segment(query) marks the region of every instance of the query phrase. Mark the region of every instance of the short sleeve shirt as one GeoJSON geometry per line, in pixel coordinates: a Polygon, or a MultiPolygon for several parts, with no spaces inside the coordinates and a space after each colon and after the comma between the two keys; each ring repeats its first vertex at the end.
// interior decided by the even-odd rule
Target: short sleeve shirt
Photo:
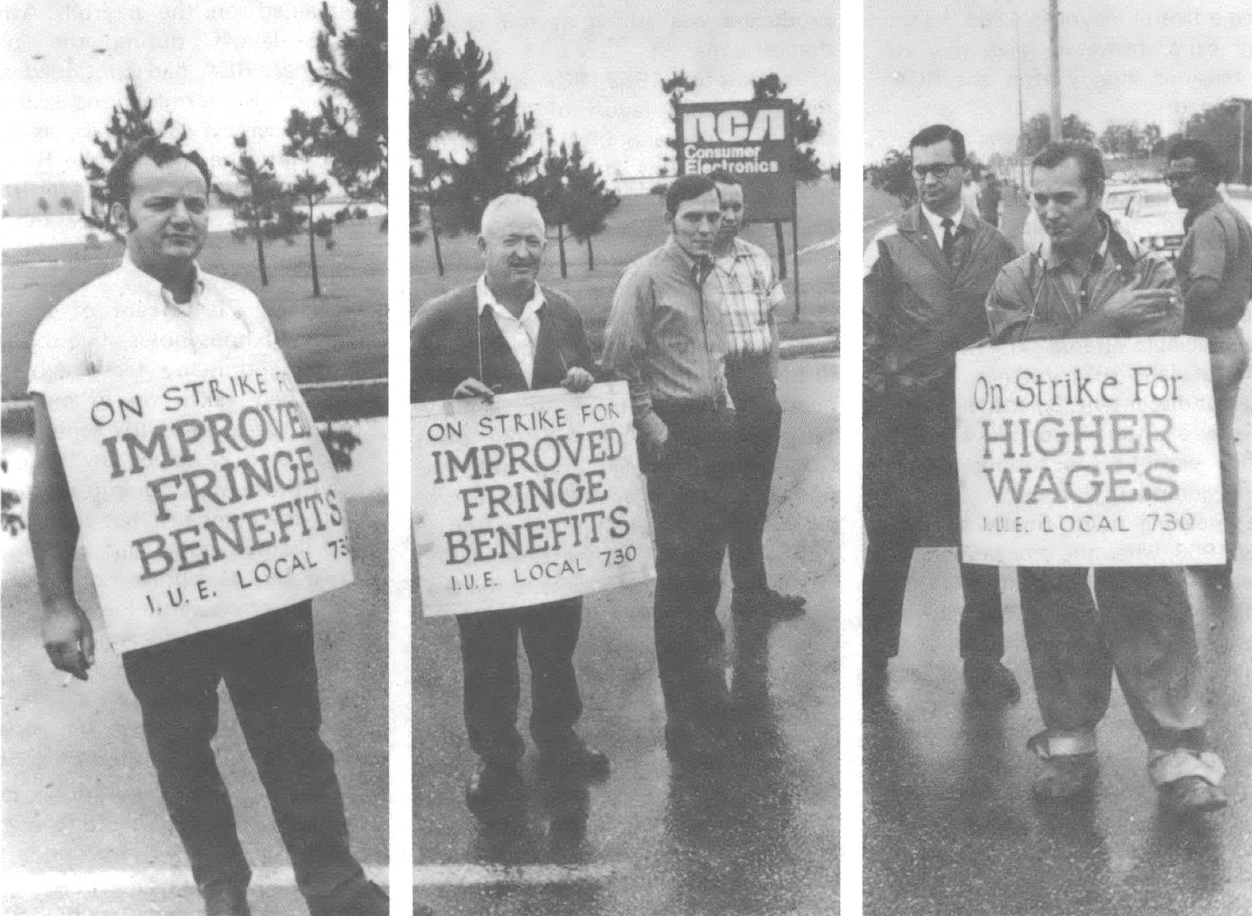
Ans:
{"type": "Polygon", "coordinates": [[[244,287],[198,270],[192,299],[186,304],[176,304],[170,292],[124,257],[121,266],[70,295],[46,316],[36,332],[32,346],[28,389],[39,394],[50,384],[70,378],[100,374],[159,376],[180,372],[190,360],[232,354],[247,349],[269,350],[276,347],[273,328],[258,299],[244,287]]]}
{"type": "Polygon", "coordinates": [[[717,303],[721,311],[730,352],[736,354],[762,354],[771,351],[770,317],[786,298],[768,254],[758,246],[737,238],[733,240],[731,253],[723,258],[716,259],[705,288],[711,300],[717,303]]]}
{"type": "Polygon", "coordinates": [[[1219,282],[1212,317],[1187,313],[1184,332],[1194,333],[1234,327],[1241,318],[1252,295],[1252,228],[1242,216],[1228,204],[1219,201],[1197,215],[1190,226],[1175,264],[1176,271],[1185,296],[1192,281],[1205,276],[1219,282]]]}

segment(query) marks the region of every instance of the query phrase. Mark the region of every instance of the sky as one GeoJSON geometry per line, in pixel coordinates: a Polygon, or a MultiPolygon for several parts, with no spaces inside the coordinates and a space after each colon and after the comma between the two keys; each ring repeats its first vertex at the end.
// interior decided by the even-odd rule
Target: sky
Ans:
{"type": "MultiPolygon", "coordinates": [[[[518,95],[522,109],[534,112],[538,126],[535,137],[541,143],[544,129],[551,126],[558,142],[577,138],[607,177],[655,175],[660,168],[668,126],[668,100],[660,88],[660,81],[679,69],[698,82],[690,101],[736,101],[751,98],[751,80],[776,71],[788,86],[787,97],[806,100],[810,114],[824,121],[816,148],[824,166],[838,161],[838,3],[834,0],[792,0],[776,3],[759,0],[722,0],[716,3],[681,0],[512,0],[499,4],[473,0],[441,0],[446,30],[462,43],[467,32],[494,58],[496,78],[506,77],[518,95]]],[[[430,4],[423,0],[410,0],[411,22],[415,31],[425,31],[430,4]]]]}
{"type": "MultiPolygon", "coordinates": [[[[292,107],[315,111],[319,94],[304,65],[314,56],[320,0],[252,0],[229,3],[178,3],[147,0],[5,0],[0,5],[0,94],[4,100],[6,135],[4,182],[83,181],[79,155],[96,156],[92,135],[104,132],[113,105],[123,102],[126,79],[133,74],[142,99],[154,99],[153,120],[171,116],[188,130],[188,145],[205,155],[217,178],[225,174],[224,159],[236,157],[232,137],[246,130],[253,154],[272,156],[281,170],[298,170],[295,161],[281,162],[283,128],[292,107]]],[[[339,14],[348,6],[344,0],[331,0],[331,10],[339,14]]]]}
{"type": "MultiPolygon", "coordinates": [[[[965,132],[969,148],[981,156],[1014,150],[1018,122],[1017,67],[1017,24],[1020,20],[1025,119],[1050,109],[1048,0],[870,0],[864,10],[865,97],[864,148],[867,161],[879,161],[889,149],[903,147],[914,132],[930,123],[947,122],[965,132]]],[[[1111,122],[1159,123],[1165,135],[1178,131],[1184,118],[1233,96],[1252,97],[1252,5],[1244,0],[1102,0],[1094,3],[1060,0],[1061,89],[1063,114],[1076,113],[1099,133],[1111,122]]]]}

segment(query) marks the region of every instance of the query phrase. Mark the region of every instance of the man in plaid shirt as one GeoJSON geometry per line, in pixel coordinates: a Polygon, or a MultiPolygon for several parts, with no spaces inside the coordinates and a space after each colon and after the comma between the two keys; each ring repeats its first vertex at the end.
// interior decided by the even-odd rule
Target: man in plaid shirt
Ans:
{"type": "Polygon", "coordinates": [[[719,170],[710,174],[721,196],[721,224],[712,250],[713,267],[705,287],[706,294],[722,315],[728,343],[725,366],[727,386],[736,411],[736,448],[729,548],[733,587],[732,612],[759,616],[786,620],[803,613],[804,597],[782,594],[768,587],[762,540],[780,434],[782,409],[775,391],[779,349],[774,310],[784,302],[784,293],[768,254],[761,248],[737,237],[745,217],[743,188],[732,174],[719,170]]]}

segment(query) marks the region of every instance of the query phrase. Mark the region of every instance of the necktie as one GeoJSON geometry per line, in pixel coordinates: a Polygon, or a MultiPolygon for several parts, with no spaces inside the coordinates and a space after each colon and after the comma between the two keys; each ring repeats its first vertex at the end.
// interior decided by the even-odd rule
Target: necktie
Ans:
{"type": "Polygon", "coordinates": [[[950,217],[944,217],[941,222],[944,232],[942,243],[942,250],[945,257],[950,264],[954,250],[955,234],[953,230],[954,222],[950,217]]]}

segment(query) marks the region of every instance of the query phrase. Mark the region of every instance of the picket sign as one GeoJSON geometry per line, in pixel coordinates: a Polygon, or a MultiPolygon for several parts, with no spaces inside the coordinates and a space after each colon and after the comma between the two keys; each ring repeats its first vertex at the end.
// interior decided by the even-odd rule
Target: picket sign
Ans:
{"type": "Polygon", "coordinates": [[[956,443],[960,482],[962,549],[965,562],[1023,566],[1169,566],[1222,563],[1226,557],[1214,406],[1207,342],[1193,337],[1045,341],[960,351],[956,363],[956,443]]]}
{"type": "Polygon", "coordinates": [[[411,408],[413,531],[417,559],[420,612],[427,617],[533,606],[654,578],[654,540],[644,481],[638,466],[631,407],[626,382],[597,384],[584,394],[574,394],[559,388],[497,396],[490,405],[477,398],[414,404],[411,408]]]}
{"type": "Polygon", "coordinates": [[[190,361],[176,377],[148,378],[98,374],[48,385],[44,393],[111,644],[120,652],[151,645],[273,611],[354,581],[343,496],[336,488],[335,473],[317,429],[281,353],[268,346],[199,364],[190,361]]]}

